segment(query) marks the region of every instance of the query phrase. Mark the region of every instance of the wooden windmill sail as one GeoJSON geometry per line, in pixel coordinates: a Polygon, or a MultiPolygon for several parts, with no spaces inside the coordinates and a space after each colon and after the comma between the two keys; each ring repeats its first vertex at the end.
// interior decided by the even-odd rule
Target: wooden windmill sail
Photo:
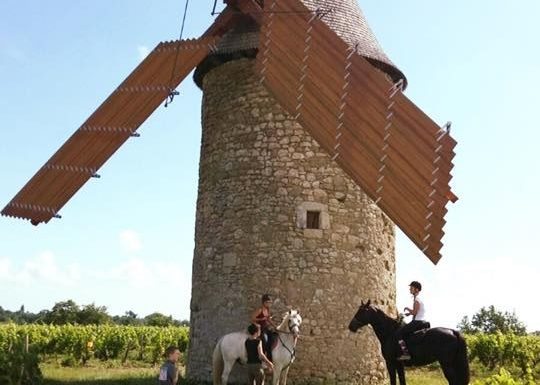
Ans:
{"type": "Polygon", "coordinates": [[[260,26],[257,66],[262,82],[285,109],[301,123],[321,145],[375,202],[435,264],[440,258],[447,201],[456,199],[449,186],[455,143],[447,129],[436,124],[401,92],[407,81],[399,70],[378,50],[344,40],[321,20],[330,10],[310,10],[299,0],[265,1],[264,11],[259,0],[228,0],[228,6],[200,39],[160,43],[146,58],[30,180],[2,211],[2,215],[27,219],[34,224],[45,223],[57,215],[69,200],[99,169],[169,95],[172,90],[210,53],[223,34],[247,17],[260,26]]]}

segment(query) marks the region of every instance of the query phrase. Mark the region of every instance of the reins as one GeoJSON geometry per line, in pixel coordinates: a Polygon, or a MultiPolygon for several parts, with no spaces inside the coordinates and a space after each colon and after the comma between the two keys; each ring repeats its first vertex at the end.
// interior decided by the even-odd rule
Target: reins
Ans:
{"type": "MultiPolygon", "coordinates": [[[[278,333],[278,338],[282,346],[288,351],[291,356],[289,363],[284,367],[284,369],[290,366],[294,360],[295,356],[295,347],[296,343],[294,341],[292,350],[285,344],[281,337],[280,333],[278,333]]],[[[282,335],[283,334],[292,334],[294,333],[280,331],[282,335]]]]}
{"type": "MultiPolygon", "coordinates": [[[[290,366],[294,360],[295,356],[295,353],[296,339],[298,336],[294,333],[290,331],[292,328],[290,324],[290,322],[288,326],[289,330],[289,331],[283,331],[278,328],[274,329],[278,336],[279,341],[283,347],[287,350],[291,357],[289,363],[283,368],[286,368],[290,366]],[[293,335],[296,337],[293,341],[293,345],[292,350],[286,345],[281,336],[282,334],[289,335],[293,335]]],[[[295,324],[292,326],[295,326],[299,328],[299,325],[295,324]]]]}

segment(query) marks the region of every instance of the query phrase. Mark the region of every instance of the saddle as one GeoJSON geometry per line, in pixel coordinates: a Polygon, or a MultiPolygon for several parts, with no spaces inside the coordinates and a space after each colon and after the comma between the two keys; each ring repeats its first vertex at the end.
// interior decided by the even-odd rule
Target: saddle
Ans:
{"type": "Polygon", "coordinates": [[[431,326],[429,322],[423,321],[422,320],[423,324],[419,325],[417,330],[405,337],[405,341],[408,347],[412,344],[412,345],[417,344],[423,339],[426,333],[430,328],[431,326]]]}

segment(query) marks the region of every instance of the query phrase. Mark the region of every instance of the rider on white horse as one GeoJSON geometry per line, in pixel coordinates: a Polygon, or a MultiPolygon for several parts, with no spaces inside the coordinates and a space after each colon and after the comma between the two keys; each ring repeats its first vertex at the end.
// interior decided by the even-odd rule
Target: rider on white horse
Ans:
{"type": "MultiPolygon", "coordinates": [[[[286,385],[287,375],[291,365],[295,358],[295,350],[297,338],[300,332],[300,326],[302,322],[302,318],[297,310],[291,309],[285,314],[281,323],[277,326],[276,331],[280,334],[273,352],[273,366],[272,385],[286,385]]],[[[246,340],[250,336],[244,331],[228,333],[218,340],[212,356],[214,385],[227,384],[228,378],[233,366],[237,362],[245,363],[248,361],[247,357],[246,340]]]]}
{"type": "Polygon", "coordinates": [[[263,348],[266,354],[270,361],[272,361],[272,356],[271,352],[274,339],[274,334],[273,330],[277,328],[271,319],[270,308],[273,302],[271,296],[268,294],[263,294],[261,298],[261,307],[258,307],[252,314],[251,318],[251,322],[260,326],[263,340],[263,348]]]}

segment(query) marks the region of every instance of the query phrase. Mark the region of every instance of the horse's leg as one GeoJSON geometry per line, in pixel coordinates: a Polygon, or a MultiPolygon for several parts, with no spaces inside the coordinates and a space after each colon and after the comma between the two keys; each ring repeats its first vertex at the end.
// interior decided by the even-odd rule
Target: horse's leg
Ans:
{"type": "Polygon", "coordinates": [[[399,362],[398,361],[396,368],[399,380],[400,385],[406,385],[405,372],[403,363],[399,362]]]}
{"type": "Polygon", "coordinates": [[[390,384],[392,385],[396,385],[396,363],[391,360],[393,359],[390,359],[386,360],[387,369],[389,374],[390,384]]]}
{"type": "Polygon", "coordinates": [[[280,385],[286,385],[288,372],[290,367],[290,365],[289,365],[281,371],[280,379],[279,384],[280,385]]]}
{"type": "Polygon", "coordinates": [[[462,385],[458,383],[457,376],[457,374],[451,363],[438,361],[440,364],[444,375],[450,385],[462,385]]]}
{"type": "Polygon", "coordinates": [[[222,375],[222,385],[227,385],[228,378],[232,369],[232,368],[234,364],[234,360],[232,363],[226,360],[224,360],[224,367],[222,375]]]}
{"type": "Polygon", "coordinates": [[[272,374],[272,385],[278,385],[280,380],[280,376],[282,371],[282,366],[274,362],[274,368],[272,374]]]}

